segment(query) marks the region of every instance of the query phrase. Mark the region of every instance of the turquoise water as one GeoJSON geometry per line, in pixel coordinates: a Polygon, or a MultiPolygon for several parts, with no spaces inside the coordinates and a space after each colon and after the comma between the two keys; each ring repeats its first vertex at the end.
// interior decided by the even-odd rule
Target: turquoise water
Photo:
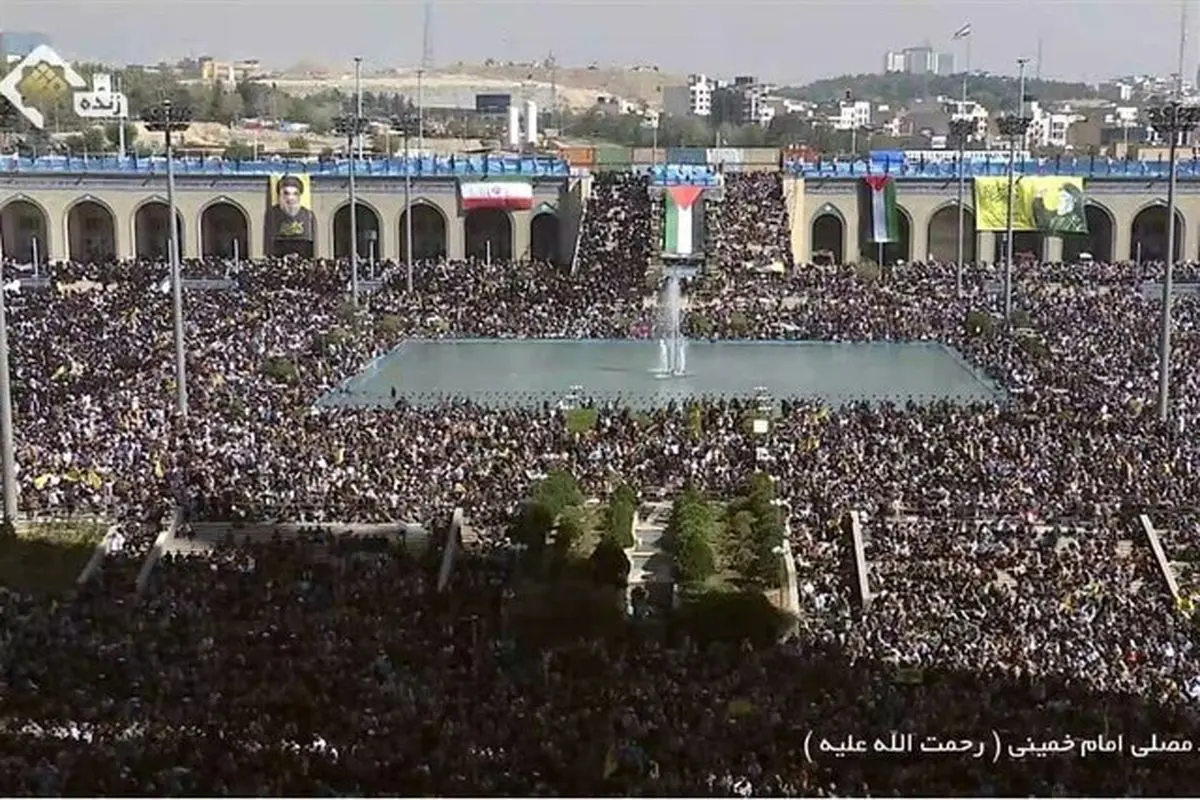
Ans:
{"type": "Polygon", "coordinates": [[[817,342],[689,341],[686,376],[661,379],[656,373],[658,342],[647,340],[412,340],[379,358],[317,403],[326,406],[388,406],[400,398],[416,404],[433,403],[450,394],[500,406],[523,405],[574,399],[620,400],[634,406],[647,407],[698,396],[751,396],[763,392],[774,398],[808,397],[834,404],[858,400],[906,402],[946,399],[962,402],[1003,400],[1004,393],[947,347],[937,343],[835,343],[817,342]]]}

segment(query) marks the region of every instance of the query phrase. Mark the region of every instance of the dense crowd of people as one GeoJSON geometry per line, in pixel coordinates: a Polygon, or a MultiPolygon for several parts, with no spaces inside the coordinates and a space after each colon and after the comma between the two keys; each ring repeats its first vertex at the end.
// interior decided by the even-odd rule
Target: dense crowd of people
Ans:
{"type": "Polygon", "coordinates": [[[597,179],[572,270],[538,264],[420,263],[412,293],[396,269],[358,307],[348,301],[346,266],[329,260],[187,265],[188,274],[229,277],[234,287],[185,293],[189,414],[176,411],[170,295],[157,290],[165,267],[148,263],[55,265],[52,287],[8,294],[21,506],[30,512],[106,514],[119,520],[122,545],[77,596],[52,602],[0,593],[0,792],[7,794],[376,794],[681,795],[1182,794],[1195,785],[1197,767],[1183,757],[1132,758],[1133,741],[1200,736],[1194,622],[1177,609],[1132,521],[1142,511],[1166,525],[1177,558],[1193,552],[1200,449],[1189,433],[1197,421],[1200,297],[1177,299],[1171,424],[1155,415],[1157,300],[1138,285],[1158,271],[1088,263],[1017,270],[1018,337],[997,319],[996,269],[972,264],[958,293],[954,265],[916,262],[879,275],[847,266],[793,268],[778,176],[728,180],[726,206],[714,211],[716,266],[686,286],[686,323],[694,336],[828,341],[938,341],[956,349],[1009,393],[1006,403],[851,403],[834,408],[812,398],[779,398],[779,415],[766,435],[747,430],[752,398],[720,398],[644,410],[602,404],[589,430],[574,430],[553,399],[516,407],[450,397],[419,405],[401,393],[383,408],[313,404],[375,358],[409,338],[619,338],[650,335],[657,317],[646,275],[657,245],[645,178],[612,175],[597,179]],[[439,593],[429,561],[385,542],[348,542],[326,533],[267,542],[230,539],[206,556],[167,556],[138,596],[132,578],[176,506],[190,523],[444,521],[459,506],[493,544],[535,476],[563,467],[598,497],[620,480],[647,494],[693,485],[716,497],[730,496],[760,464],[765,449],[787,512],[800,585],[801,613],[794,638],[773,649],[667,642],[633,631],[619,642],[584,641],[533,657],[510,643],[511,573],[502,549],[460,557],[447,591],[439,593]],[[903,754],[832,757],[809,742],[908,733],[985,741],[1126,736],[1120,754],[1084,759],[1076,753],[1019,761],[997,742],[997,759],[903,754]],[[844,515],[862,511],[869,596],[860,597],[844,515]]]}

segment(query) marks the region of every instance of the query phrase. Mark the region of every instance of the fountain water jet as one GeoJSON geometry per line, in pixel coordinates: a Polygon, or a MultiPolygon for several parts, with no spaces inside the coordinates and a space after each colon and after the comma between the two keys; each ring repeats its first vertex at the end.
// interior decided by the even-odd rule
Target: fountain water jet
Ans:
{"type": "Polygon", "coordinates": [[[658,315],[659,362],[657,372],[661,377],[686,375],[686,340],[682,331],[682,297],[679,276],[673,272],[668,272],[659,296],[658,315]]]}

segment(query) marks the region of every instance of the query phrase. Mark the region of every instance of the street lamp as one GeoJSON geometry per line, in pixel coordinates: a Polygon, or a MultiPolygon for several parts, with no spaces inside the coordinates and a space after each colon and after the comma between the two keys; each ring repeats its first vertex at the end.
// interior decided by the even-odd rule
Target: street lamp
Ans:
{"type": "Polygon", "coordinates": [[[334,121],[334,128],[336,132],[346,137],[347,146],[350,222],[350,238],[351,284],[352,300],[356,306],[359,301],[359,273],[357,212],[355,140],[368,129],[369,123],[356,113],[336,117],[334,121]]]}
{"type": "Polygon", "coordinates": [[[997,121],[1001,136],[1007,138],[1010,144],[1007,170],[1008,184],[1008,196],[1006,226],[1006,258],[1004,288],[1004,313],[1006,322],[1011,322],[1012,314],[1012,289],[1014,246],[1013,237],[1015,195],[1015,161],[1017,142],[1023,139],[1032,121],[1030,118],[1022,116],[1004,116],[997,121]]]}
{"type": "Polygon", "coordinates": [[[420,125],[419,120],[414,120],[412,113],[393,117],[390,121],[392,129],[403,136],[404,170],[404,199],[405,241],[406,289],[409,293],[413,292],[414,271],[413,260],[413,236],[411,194],[411,175],[409,141],[415,124],[420,125]]]}
{"type": "Polygon", "coordinates": [[[149,108],[144,117],[145,127],[151,131],[164,133],[167,174],[167,194],[169,221],[169,255],[172,290],[177,392],[177,406],[180,416],[186,418],[188,411],[188,401],[182,299],[179,232],[174,190],[174,177],[172,133],[187,130],[192,116],[190,108],[174,104],[168,98],[149,108]]]}
{"type": "Polygon", "coordinates": [[[1169,176],[1167,194],[1167,247],[1165,271],[1162,281],[1162,298],[1159,364],[1158,407],[1159,420],[1166,421],[1169,417],[1169,408],[1173,282],[1173,267],[1176,255],[1175,229],[1177,169],[1177,149],[1180,138],[1200,124],[1200,108],[1193,106],[1185,106],[1176,98],[1159,107],[1148,109],[1147,114],[1151,125],[1159,135],[1169,139],[1169,176]]]}
{"type": "Polygon", "coordinates": [[[949,134],[951,140],[957,144],[958,152],[958,173],[957,208],[958,212],[956,250],[956,293],[961,296],[963,290],[965,218],[965,167],[964,163],[966,144],[970,136],[975,130],[975,121],[967,118],[958,118],[950,121],[949,134]]]}

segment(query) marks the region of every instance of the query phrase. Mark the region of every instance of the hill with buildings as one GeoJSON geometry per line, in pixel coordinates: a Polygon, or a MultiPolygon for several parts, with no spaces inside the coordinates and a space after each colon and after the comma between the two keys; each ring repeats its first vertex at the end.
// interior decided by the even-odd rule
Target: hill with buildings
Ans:
{"type": "MultiPolygon", "coordinates": [[[[817,103],[836,102],[849,98],[896,107],[905,107],[915,101],[930,97],[959,97],[963,87],[963,74],[947,75],[892,73],[847,75],[819,80],[803,86],[781,88],[778,92],[782,97],[817,103]]],[[[967,82],[970,99],[992,109],[1007,110],[1016,108],[1019,94],[1019,83],[1016,77],[985,74],[972,74],[967,82]]],[[[1026,96],[1047,103],[1105,99],[1107,92],[1085,83],[1026,79],[1026,96]]]]}

